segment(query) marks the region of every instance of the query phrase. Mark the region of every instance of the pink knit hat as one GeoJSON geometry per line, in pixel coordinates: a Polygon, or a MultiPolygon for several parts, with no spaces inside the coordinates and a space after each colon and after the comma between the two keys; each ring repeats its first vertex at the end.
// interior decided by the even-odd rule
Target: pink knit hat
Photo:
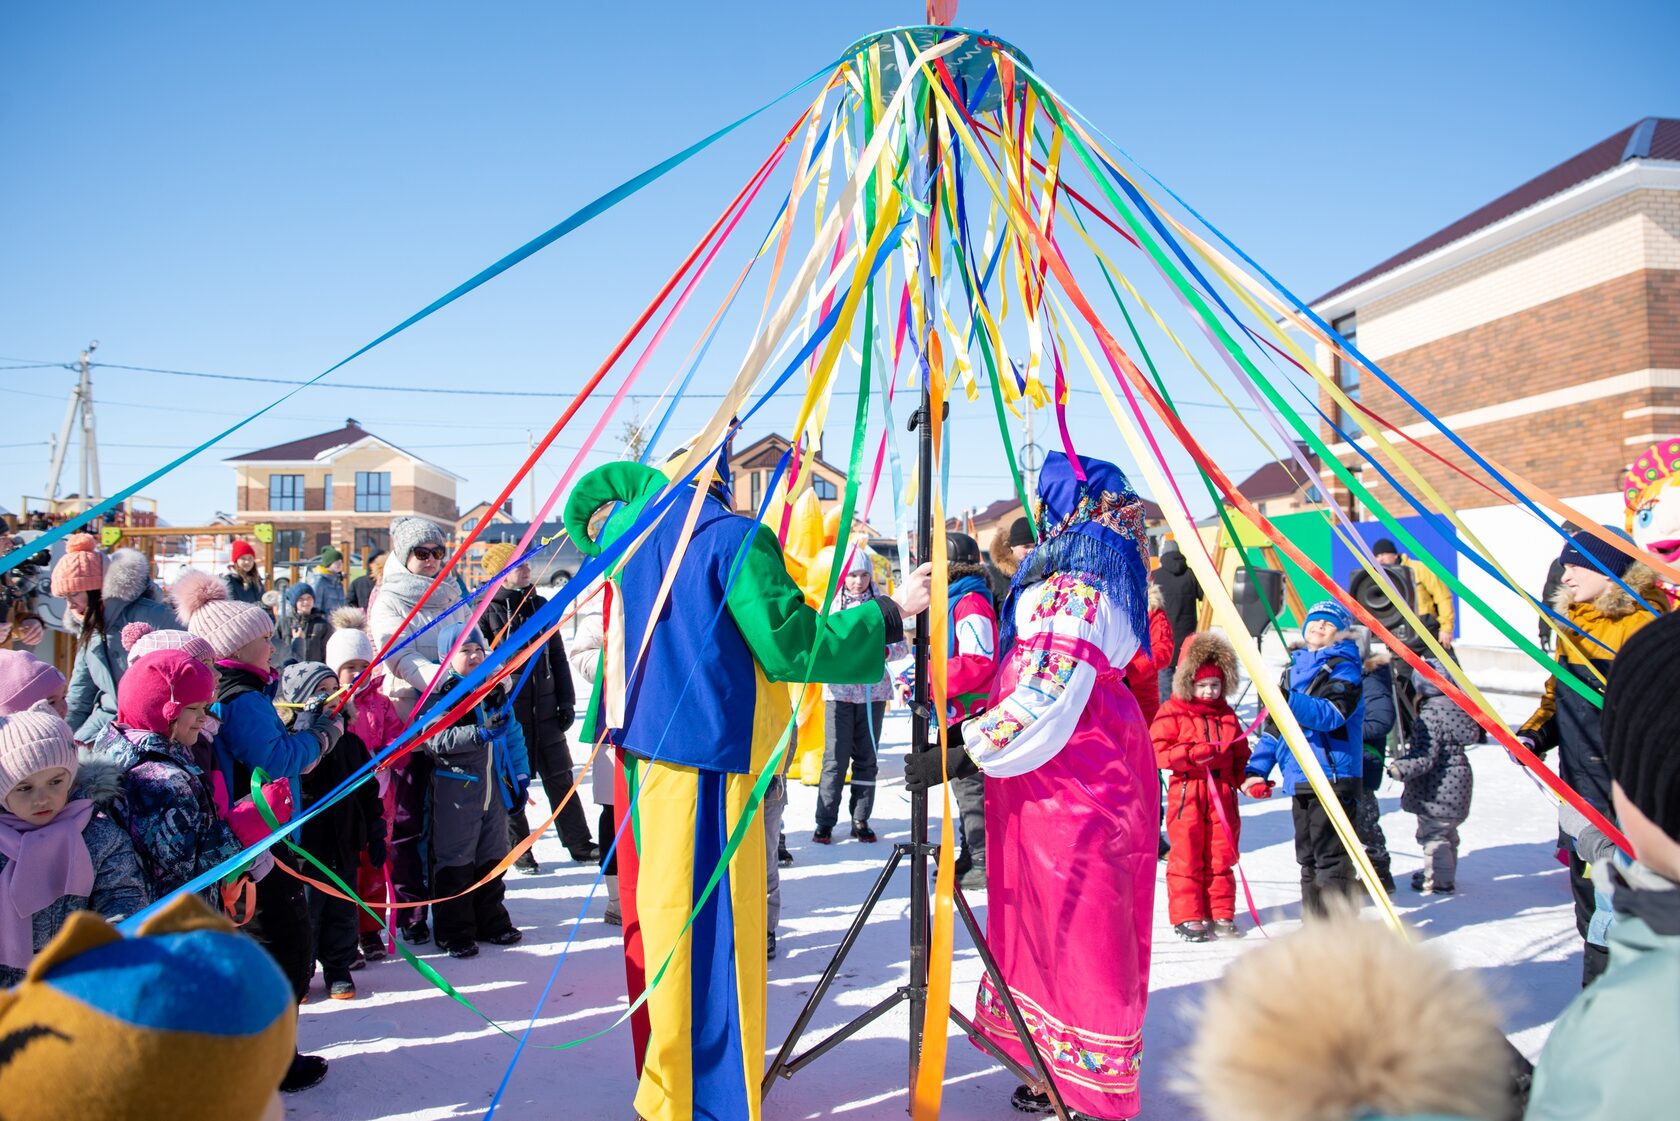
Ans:
{"type": "Polygon", "coordinates": [[[74,593],[98,590],[102,586],[104,574],[104,556],[97,551],[98,540],[89,534],[74,534],[67,538],[65,551],[53,569],[50,584],[51,594],[62,598],[74,593]]]}
{"type": "Polygon", "coordinates": [[[238,650],[260,638],[267,638],[273,633],[274,622],[265,610],[255,604],[230,602],[225,585],[213,575],[189,568],[175,581],[170,593],[178,616],[188,631],[209,643],[218,658],[231,658],[238,650]]]}
{"type": "Polygon", "coordinates": [[[205,663],[182,649],[156,650],[132,662],[118,684],[118,723],[167,737],[175,721],[186,706],[211,701],[215,688],[215,675],[205,663]]]}
{"type": "Polygon", "coordinates": [[[48,699],[66,686],[66,678],[55,667],[36,658],[27,652],[15,650],[0,650],[0,716],[20,712],[48,699]]]}
{"type": "Polygon", "coordinates": [[[156,629],[144,622],[134,622],[125,626],[121,633],[123,646],[128,652],[131,663],[149,654],[163,650],[180,650],[201,661],[207,666],[212,666],[216,658],[215,650],[205,640],[184,630],[170,629],[156,629]]]}
{"type": "Polygon", "coordinates": [[[39,771],[60,767],[67,769],[74,777],[78,764],[77,752],[69,727],[54,713],[43,708],[35,708],[0,717],[0,795],[7,793],[22,780],[39,771]]]}

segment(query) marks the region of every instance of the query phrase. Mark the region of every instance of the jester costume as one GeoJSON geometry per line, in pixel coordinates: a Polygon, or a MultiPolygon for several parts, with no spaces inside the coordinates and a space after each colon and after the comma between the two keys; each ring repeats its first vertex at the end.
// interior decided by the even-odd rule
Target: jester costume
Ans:
{"type": "MultiPolygon", "coordinates": [[[[1059,451],[1048,456],[1038,484],[1040,542],[1023,561],[1004,604],[997,678],[985,713],[963,724],[965,748],[986,777],[988,939],[1002,975],[1069,1107],[1091,1118],[1128,1118],[1137,1114],[1141,1033],[1147,993],[1159,820],[1156,767],[1147,725],[1122,673],[1147,637],[1142,505],[1117,466],[1081,456],[1078,467],[1059,451]]],[[[989,976],[981,982],[974,1023],[990,1041],[1022,1063],[1029,1061],[989,976]]]]}
{"type": "MultiPolygon", "coordinates": [[[[874,683],[884,675],[886,647],[904,636],[897,604],[881,598],[825,617],[812,610],[786,569],[775,533],[727,508],[720,483],[705,495],[685,549],[682,539],[695,491],[687,484],[617,569],[600,677],[604,724],[625,765],[616,813],[632,815],[619,840],[621,902],[632,1001],[650,986],[637,1042],[640,1081],[634,1108],[645,1121],[759,1121],[766,990],[766,850],[750,799],[756,779],[791,726],[788,682],[874,683]],[[650,633],[650,618],[666,581],[670,586],[650,633]],[[701,905],[713,869],[719,872],[717,886],[701,905]],[[725,861],[732,834],[744,839],[725,861]]],[[[564,521],[580,549],[593,555],[630,530],[668,481],[658,470],[614,462],[585,475],[567,502],[564,521]],[[621,503],[593,540],[587,528],[592,513],[609,503],[621,503]]]]}

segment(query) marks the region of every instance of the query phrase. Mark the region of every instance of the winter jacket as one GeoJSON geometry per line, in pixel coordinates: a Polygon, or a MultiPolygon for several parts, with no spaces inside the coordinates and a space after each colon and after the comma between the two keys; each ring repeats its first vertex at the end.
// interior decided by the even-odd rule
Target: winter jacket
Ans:
{"type": "MultiPolygon", "coordinates": [[[[1404,783],[1402,807],[1406,812],[1459,824],[1468,817],[1474,780],[1464,747],[1483,741],[1481,726],[1435,685],[1420,676],[1415,680],[1420,703],[1409,746],[1387,764],[1388,774],[1404,783]]],[[[1430,658],[1428,662],[1436,671],[1444,673],[1439,663],[1430,658]]]]}
{"type": "Polygon", "coordinates": [[[254,570],[248,580],[232,567],[221,576],[222,581],[232,601],[263,606],[264,582],[254,570]]]}
{"type": "Polygon", "coordinates": [[[1409,557],[1402,557],[1401,564],[1411,570],[1416,596],[1416,612],[1420,615],[1433,615],[1438,622],[1438,633],[1445,640],[1450,640],[1456,633],[1454,597],[1444,581],[1419,560],[1409,557]]]}
{"type": "MultiPolygon", "coordinates": [[[[126,829],[152,897],[161,898],[240,852],[243,847],[217,809],[209,775],[196,764],[191,750],[153,733],[110,725],[86,754],[82,772],[97,769],[112,776],[111,816],[126,829]]],[[[203,894],[219,910],[221,903],[214,885],[203,894]]]]}
{"type": "MultiPolygon", "coordinates": [[[[307,576],[306,581],[313,591],[315,600],[315,612],[325,619],[335,610],[346,605],[347,600],[343,575],[317,566],[307,576]]],[[[319,660],[314,657],[305,660],[319,660]]]]}
{"type": "Polygon", "coordinates": [[[1175,649],[1172,640],[1171,625],[1165,612],[1159,605],[1159,592],[1152,585],[1149,590],[1150,601],[1148,643],[1140,647],[1125,670],[1124,681],[1137,700],[1145,720],[1152,722],[1161,706],[1160,687],[1160,673],[1173,662],[1175,649]]]}
{"type": "MultiPolygon", "coordinates": [[[[514,698],[514,711],[522,727],[528,752],[541,752],[565,743],[566,733],[575,720],[576,697],[563,640],[557,628],[520,671],[508,679],[510,689],[528,672],[523,685],[514,698]]],[[[480,625],[493,649],[518,631],[547,601],[532,590],[503,586],[486,606],[480,625]]]]}
{"type": "MultiPolygon", "coordinates": [[[[978,714],[985,705],[995,675],[998,632],[998,621],[987,578],[982,573],[966,573],[960,576],[953,573],[949,586],[947,685],[949,719],[956,721],[978,714]]],[[[900,670],[896,677],[897,685],[908,692],[912,687],[914,668],[913,663],[900,670]]]]}
{"type": "MultiPolygon", "coordinates": [[[[389,644],[393,648],[382,663],[384,690],[397,706],[399,714],[407,718],[420,695],[440,669],[441,653],[437,641],[437,628],[420,633],[423,628],[460,602],[462,590],[453,577],[446,578],[403,631],[403,639],[415,638],[399,650],[393,641],[409,612],[415,607],[430,581],[399,566],[393,557],[389,557],[382,583],[367,612],[367,628],[375,650],[383,649],[389,644]]],[[[463,607],[456,617],[462,617],[468,609],[463,607]]]]}
{"type": "Polygon", "coordinates": [[[1160,590],[1163,608],[1171,625],[1173,659],[1177,654],[1187,637],[1196,630],[1199,605],[1203,597],[1199,584],[1181,552],[1176,549],[1161,555],[1160,564],[1152,576],[1153,585],[1160,590]]]}
{"type": "MultiPolygon", "coordinates": [[[[527,784],[532,772],[520,723],[508,714],[501,686],[477,705],[458,716],[453,724],[436,732],[424,741],[421,748],[437,761],[432,780],[433,835],[477,837],[476,829],[462,829],[457,822],[444,820],[445,815],[458,814],[477,821],[499,800],[504,808],[511,806],[518,789],[508,789],[523,775],[527,784]],[[465,783],[474,794],[468,800],[459,797],[465,783]]],[[[423,723],[438,710],[438,703],[461,679],[451,671],[427,701],[419,718],[423,723]]],[[[472,852],[433,851],[432,863],[435,868],[459,867],[476,863],[472,852]]],[[[505,830],[505,816],[500,819],[505,830]]]]}
{"type": "MultiPolygon", "coordinates": [[[[347,604],[365,611],[369,610],[377,584],[374,577],[370,572],[363,575],[350,582],[346,598],[347,604]]],[[[380,563],[384,562],[381,557],[380,563]]]]}
{"type": "MultiPolygon", "coordinates": [[[[305,822],[299,830],[303,847],[342,876],[348,877],[358,866],[361,854],[374,845],[382,849],[387,838],[387,827],[377,786],[373,781],[363,781],[349,793],[315,817],[305,822]]],[[[360,737],[348,731],[321,760],[319,764],[301,779],[303,810],[313,806],[369,761],[369,751],[360,737]]]]}
{"type": "Polygon", "coordinates": [[[1616,1121],[1673,1116],[1680,1093],[1680,969],[1680,886],[1637,864],[1626,872],[1610,872],[1617,918],[1608,935],[1610,953],[1607,971],[1579,994],[1556,1023],[1537,1062],[1525,1121],[1616,1121]]]}
{"type": "MultiPolygon", "coordinates": [[[[125,831],[104,812],[105,801],[100,800],[111,793],[91,790],[78,776],[77,789],[72,791],[71,798],[90,798],[98,807],[83,827],[82,836],[93,866],[94,882],[88,896],[64,895],[34,914],[31,921],[33,950],[38,953],[54,938],[74,911],[91,910],[113,921],[125,918],[143,909],[151,900],[134,850],[125,831]]],[[[0,965],[0,988],[15,986],[22,981],[27,969],[0,965]]],[[[0,870],[6,867],[9,859],[0,852],[0,870]]],[[[19,876],[27,874],[20,865],[19,876]]]]}
{"type": "MultiPolygon", "coordinates": [[[[825,700],[859,704],[888,701],[892,699],[894,692],[890,671],[884,670],[881,680],[871,685],[845,684],[824,684],[822,694],[825,700]]],[[[863,595],[854,596],[842,586],[831,607],[835,611],[845,611],[872,600],[876,594],[873,582],[863,595]]],[[[910,654],[910,645],[906,642],[900,642],[888,647],[887,658],[889,662],[906,657],[910,654]]]]}
{"type": "MultiPolygon", "coordinates": [[[[1571,603],[1568,588],[1560,588],[1552,607],[1582,633],[1563,627],[1555,656],[1562,668],[1597,691],[1603,688],[1588,663],[1607,679],[1615,653],[1631,636],[1656,617],[1646,605],[1665,612],[1669,603],[1652,570],[1635,562],[1622,578],[1644,601],[1643,605],[1615,584],[1592,603],[1571,603]]],[[[1541,755],[1555,746],[1560,750],[1559,772],[1564,781],[1601,812],[1612,815],[1609,772],[1600,735],[1600,710],[1566,686],[1560,688],[1555,676],[1546,681],[1540,705],[1518,733],[1532,739],[1541,755]]]]}
{"type": "Polygon", "coordinates": [[[301,661],[324,662],[326,645],[333,628],[327,616],[317,607],[307,614],[293,613],[278,626],[277,632],[282,639],[288,640],[288,662],[301,661]]]}
{"type": "Polygon", "coordinates": [[[1178,777],[1199,777],[1207,770],[1217,779],[1234,784],[1241,779],[1251,754],[1241,721],[1223,696],[1211,702],[1198,701],[1193,695],[1194,675],[1204,664],[1216,664],[1228,684],[1237,681],[1235,654],[1225,640],[1213,634],[1200,634],[1189,640],[1178,660],[1170,697],[1162,704],[1150,728],[1158,767],[1178,777]]]}
{"type": "Polygon", "coordinates": [[[78,650],[66,693],[67,721],[79,743],[91,743],[100,730],[115,719],[117,704],[117,685],[127,668],[128,654],[121,641],[121,630],[131,622],[144,622],[156,629],[180,629],[180,621],[152,583],[149,560],[136,549],[118,549],[108,557],[101,592],[105,633],[97,633],[78,650]]]}
{"type": "Polygon", "coordinates": [[[352,718],[345,731],[357,735],[370,754],[376,754],[395,740],[406,726],[391,701],[380,690],[376,680],[370,677],[351,698],[352,718]]]}
{"type": "MultiPolygon", "coordinates": [[[[1291,710],[1304,731],[1308,743],[1331,782],[1362,777],[1363,677],[1357,643],[1345,632],[1340,632],[1324,647],[1314,651],[1304,647],[1296,651],[1280,682],[1291,710]]],[[[1305,772],[1279,734],[1270,716],[1248,764],[1247,774],[1266,779],[1275,766],[1280,766],[1285,793],[1293,797],[1299,787],[1308,787],[1305,772]]]]}
{"type": "Polygon", "coordinates": [[[214,740],[216,767],[227,777],[230,792],[236,800],[249,791],[252,772],[260,767],[271,779],[285,782],[294,806],[299,800],[299,776],[317,762],[329,740],[326,733],[312,730],[288,731],[272,705],[276,680],[240,663],[225,661],[217,663],[217,689],[210,713],[221,722],[214,740]]]}
{"type": "Polygon", "coordinates": [[[1390,655],[1384,650],[1377,650],[1368,655],[1364,662],[1362,692],[1364,704],[1363,727],[1363,779],[1366,790],[1374,790],[1380,785],[1388,739],[1396,724],[1396,711],[1393,668],[1390,655]]]}

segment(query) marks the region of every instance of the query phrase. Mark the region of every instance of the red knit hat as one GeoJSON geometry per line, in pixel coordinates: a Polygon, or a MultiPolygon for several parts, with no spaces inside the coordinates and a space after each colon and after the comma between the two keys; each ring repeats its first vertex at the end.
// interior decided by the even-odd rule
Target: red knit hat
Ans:
{"type": "Polygon", "coordinates": [[[242,558],[246,556],[256,557],[256,551],[250,543],[241,539],[233,541],[231,548],[230,562],[236,563],[242,558]]]}
{"type": "Polygon", "coordinates": [[[132,662],[118,684],[118,723],[167,737],[175,721],[186,706],[211,701],[215,688],[215,675],[203,662],[182,650],[157,650],[132,662]]]}
{"type": "Polygon", "coordinates": [[[1192,681],[1197,682],[1204,680],[1217,679],[1224,685],[1224,674],[1217,664],[1211,661],[1201,665],[1195,672],[1192,681]]]}
{"type": "Polygon", "coordinates": [[[97,551],[98,540],[89,534],[74,534],[67,538],[65,551],[52,570],[50,588],[52,595],[62,598],[75,593],[99,590],[103,583],[105,557],[97,551]]]}

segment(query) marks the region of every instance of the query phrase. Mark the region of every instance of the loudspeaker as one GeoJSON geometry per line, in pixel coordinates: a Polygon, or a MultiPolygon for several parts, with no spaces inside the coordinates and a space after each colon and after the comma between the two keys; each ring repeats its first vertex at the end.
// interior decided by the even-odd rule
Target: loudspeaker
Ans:
{"type": "MultiPolygon", "coordinates": [[[[1362,569],[1354,574],[1349,586],[1349,592],[1379,623],[1409,645],[1413,636],[1398,607],[1389,597],[1387,591],[1366,572],[1362,569]]],[[[1417,600],[1414,575],[1406,565],[1383,566],[1386,575],[1398,593],[1403,596],[1407,606],[1415,610],[1417,600]]]]}
{"type": "Polygon", "coordinates": [[[1232,587],[1232,598],[1250,635],[1258,639],[1271,622],[1271,617],[1280,611],[1283,599],[1283,573],[1270,569],[1239,566],[1235,574],[1232,587]]]}

